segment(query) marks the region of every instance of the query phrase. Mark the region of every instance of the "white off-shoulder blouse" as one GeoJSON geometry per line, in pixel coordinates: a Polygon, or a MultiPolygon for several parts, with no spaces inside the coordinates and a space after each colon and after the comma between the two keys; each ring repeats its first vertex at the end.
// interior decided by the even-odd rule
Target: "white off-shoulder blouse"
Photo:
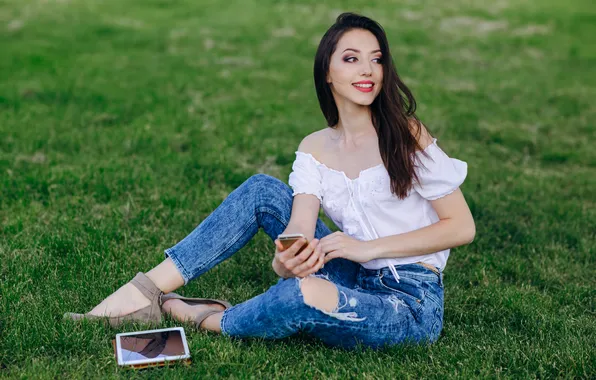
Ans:
{"type": "MultiPolygon", "coordinates": [[[[351,179],[343,172],[328,167],[314,158],[311,154],[299,151],[295,152],[296,156],[289,179],[289,184],[294,194],[312,194],[318,198],[326,215],[346,234],[356,239],[365,241],[408,232],[436,223],[439,219],[430,202],[452,193],[464,182],[467,174],[467,163],[450,157],[438,146],[436,137],[424,151],[429,157],[419,152],[415,152],[423,166],[415,167],[420,183],[415,182],[412,189],[403,200],[391,193],[389,174],[383,164],[362,170],[357,178],[351,179]]],[[[383,259],[376,259],[360,264],[369,269],[378,269],[388,266],[397,280],[399,277],[393,266],[419,262],[427,263],[443,270],[449,255],[449,249],[429,254],[399,258],[383,259]]]]}

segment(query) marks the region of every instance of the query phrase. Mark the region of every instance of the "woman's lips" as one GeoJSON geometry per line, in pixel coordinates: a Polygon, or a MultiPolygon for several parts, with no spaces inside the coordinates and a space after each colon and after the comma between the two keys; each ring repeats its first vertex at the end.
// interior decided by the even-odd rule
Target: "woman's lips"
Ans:
{"type": "Polygon", "coordinates": [[[354,85],[353,86],[358,90],[362,92],[368,93],[373,91],[374,83],[372,86],[368,87],[361,87],[354,85]]]}

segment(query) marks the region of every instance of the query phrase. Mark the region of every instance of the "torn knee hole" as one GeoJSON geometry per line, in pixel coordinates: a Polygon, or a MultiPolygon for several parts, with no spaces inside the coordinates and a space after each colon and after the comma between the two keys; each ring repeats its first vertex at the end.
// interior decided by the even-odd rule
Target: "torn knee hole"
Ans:
{"type": "Polygon", "coordinates": [[[306,304],[327,312],[332,312],[337,309],[339,300],[337,288],[332,282],[316,277],[306,277],[300,281],[300,289],[306,304]]]}

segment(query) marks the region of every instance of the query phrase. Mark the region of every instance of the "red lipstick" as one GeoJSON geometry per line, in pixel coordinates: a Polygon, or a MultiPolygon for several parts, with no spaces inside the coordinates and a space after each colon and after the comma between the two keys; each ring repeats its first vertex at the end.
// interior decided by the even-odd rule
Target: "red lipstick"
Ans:
{"type": "Polygon", "coordinates": [[[364,80],[352,84],[358,90],[365,93],[372,92],[375,83],[369,80],[364,80]]]}

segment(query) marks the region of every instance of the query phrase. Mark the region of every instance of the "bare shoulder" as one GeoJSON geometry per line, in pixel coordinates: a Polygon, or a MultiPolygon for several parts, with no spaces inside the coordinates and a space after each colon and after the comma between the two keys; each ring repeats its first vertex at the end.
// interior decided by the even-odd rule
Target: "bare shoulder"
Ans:
{"type": "Polygon", "coordinates": [[[427,147],[432,144],[434,139],[422,122],[413,118],[412,117],[409,121],[410,128],[413,135],[417,140],[420,147],[423,151],[427,147]]]}
{"type": "Polygon", "coordinates": [[[303,138],[298,148],[298,151],[308,153],[312,155],[316,158],[321,150],[324,143],[324,139],[326,135],[326,128],[321,130],[315,131],[303,138]]]}

